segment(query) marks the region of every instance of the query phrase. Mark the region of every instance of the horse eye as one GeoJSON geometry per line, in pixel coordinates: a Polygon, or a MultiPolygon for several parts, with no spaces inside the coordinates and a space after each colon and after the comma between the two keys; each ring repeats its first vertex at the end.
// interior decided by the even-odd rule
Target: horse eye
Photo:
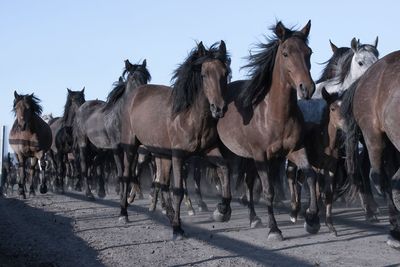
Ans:
{"type": "Polygon", "coordinates": [[[286,57],[288,57],[288,53],[284,52],[283,51],[283,56],[286,57]]]}
{"type": "Polygon", "coordinates": [[[359,66],[363,66],[363,63],[362,62],[358,62],[359,66]]]}

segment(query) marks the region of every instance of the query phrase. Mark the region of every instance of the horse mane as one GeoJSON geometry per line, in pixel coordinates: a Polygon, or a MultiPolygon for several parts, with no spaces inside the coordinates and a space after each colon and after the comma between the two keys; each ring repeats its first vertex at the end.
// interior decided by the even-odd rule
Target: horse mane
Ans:
{"type": "MultiPolygon", "coordinates": [[[[248,107],[256,104],[260,102],[270,90],[272,79],[272,74],[275,62],[276,55],[280,41],[283,42],[292,37],[300,38],[308,44],[308,38],[300,31],[295,31],[291,29],[286,29],[284,38],[281,40],[275,34],[271,37],[266,37],[268,43],[259,43],[256,47],[260,50],[256,53],[248,56],[249,63],[241,68],[250,68],[249,72],[250,80],[246,81],[244,90],[239,94],[238,99],[242,102],[244,107],[248,107]]],[[[273,30],[277,27],[274,26],[269,29],[273,30]]]]}
{"type": "MultiPolygon", "coordinates": [[[[349,73],[351,68],[351,64],[354,53],[353,50],[349,50],[351,51],[344,59],[343,64],[339,71],[339,82],[337,83],[343,83],[349,73]]],[[[363,44],[359,46],[358,51],[364,50],[374,54],[377,57],[379,57],[379,53],[375,46],[368,44],[363,44]]]]}
{"type": "Polygon", "coordinates": [[[106,105],[104,106],[103,110],[110,110],[119,100],[125,92],[128,80],[131,79],[137,80],[138,84],[144,84],[151,80],[151,76],[147,68],[139,64],[137,65],[135,64],[133,68],[129,70],[125,68],[123,71],[122,76],[120,76],[119,80],[113,83],[114,87],[107,97],[106,105]]]}
{"type": "Polygon", "coordinates": [[[316,83],[320,83],[327,80],[334,78],[331,73],[337,69],[337,67],[339,59],[343,57],[346,53],[348,53],[351,48],[347,47],[340,47],[335,51],[330,59],[320,64],[325,66],[320,77],[316,82],[316,83]]]}
{"type": "Polygon", "coordinates": [[[24,95],[19,95],[18,99],[14,99],[13,108],[12,110],[15,115],[16,113],[16,104],[21,100],[23,100],[27,102],[31,108],[34,113],[39,116],[42,114],[42,106],[39,104],[41,100],[33,94],[28,94],[24,95]]]}
{"type": "MultiPolygon", "coordinates": [[[[228,53],[221,53],[215,42],[210,48],[205,50],[205,55],[200,56],[197,47],[191,51],[185,60],[174,72],[171,80],[173,84],[172,88],[172,112],[175,114],[179,113],[189,108],[194,102],[202,86],[201,71],[201,66],[206,60],[219,59],[226,67],[229,59],[228,53]]],[[[229,72],[228,67],[227,70],[229,72]]]]}
{"type": "Polygon", "coordinates": [[[64,111],[63,115],[61,119],[61,123],[63,126],[68,123],[72,123],[73,120],[75,115],[76,110],[72,110],[71,108],[73,103],[70,93],[77,94],[81,94],[83,102],[78,104],[82,105],[81,104],[85,101],[85,96],[83,91],[67,91],[69,92],[68,94],[66,103],[64,107],[64,111]]]}

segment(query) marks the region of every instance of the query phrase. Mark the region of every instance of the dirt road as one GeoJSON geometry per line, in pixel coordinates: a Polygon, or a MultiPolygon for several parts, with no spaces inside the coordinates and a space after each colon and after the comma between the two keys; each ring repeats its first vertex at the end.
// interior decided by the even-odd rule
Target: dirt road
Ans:
{"type": "MultiPolygon", "coordinates": [[[[335,238],[329,234],[327,229],[323,224],[319,234],[312,236],[304,232],[302,219],[295,225],[290,223],[286,209],[277,209],[277,220],[285,238],[283,242],[267,242],[267,228],[249,229],[247,209],[236,202],[232,203],[232,217],[229,223],[216,223],[211,220],[211,212],[198,213],[194,216],[188,216],[184,206],[182,215],[183,227],[188,235],[187,239],[180,241],[171,241],[172,232],[165,216],[159,211],[152,213],[148,212],[149,199],[139,200],[129,209],[130,223],[123,225],[118,222],[119,205],[116,196],[109,196],[102,200],[88,202],[82,194],[69,192],[64,195],[49,194],[36,196],[23,201],[16,197],[0,198],[0,266],[188,266],[352,266],[400,266],[400,251],[389,248],[386,244],[388,225],[386,209],[381,207],[380,223],[372,225],[365,222],[362,210],[358,208],[334,209],[334,218],[339,236],[335,238]]],[[[256,208],[259,216],[266,222],[266,210],[260,203],[256,208]]],[[[207,198],[206,203],[213,209],[216,203],[215,199],[207,198]]]]}

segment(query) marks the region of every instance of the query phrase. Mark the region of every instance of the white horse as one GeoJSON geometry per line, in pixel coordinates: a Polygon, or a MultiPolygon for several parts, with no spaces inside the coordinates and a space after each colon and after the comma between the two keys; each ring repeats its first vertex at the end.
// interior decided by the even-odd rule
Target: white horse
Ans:
{"type": "Polygon", "coordinates": [[[343,48],[337,48],[332,42],[331,44],[333,55],[328,61],[325,69],[321,77],[317,82],[316,87],[316,91],[311,100],[298,100],[298,104],[303,113],[306,122],[320,123],[323,111],[326,107],[326,103],[322,98],[321,91],[323,87],[331,94],[336,92],[341,93],[347,89],[354,82],[363,75],[370,66],[378,60],[379,54],[377,49],[378,41],[378,36],[373,44],[360,44],[360,41],[353,38],[351,42],[351,48],[341,47],[343,48]]]}

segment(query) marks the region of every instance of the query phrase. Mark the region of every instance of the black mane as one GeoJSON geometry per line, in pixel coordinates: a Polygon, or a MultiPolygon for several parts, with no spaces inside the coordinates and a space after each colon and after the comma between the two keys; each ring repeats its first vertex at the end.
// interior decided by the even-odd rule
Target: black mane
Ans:
{"type": "MultiPolygon", "coordinates": [[[[173,105],[172,110],[174,114],[180,113],[190,107],[193,103],[202,87],[201,70],[201,66],[206,60],[219,59],[226,67],[229,59],[228,53],[222,53],[215,42],[210,48],[205,50],[205,55],[200,56],[197,47],[191,51],[186,59],[174,72],[171,80],[173,83],[173,92],[172,90],[173,105]]],[[[228,67],[227,70],[229,72],[228,67]]]]}
{"type": "Polygon", "coordinates": [[[326,67],[324,68],[320,77],[316,82],[316,83],[320,83],[328,80],[333,78],[335,77],[331,74],[335,71],[336,71],[339,59],[343,57],[346,53],[349,53],[349,51],[353,51],[348,47],[341,47],[336,50],[333,54],[331,58],[325,62],[321,63],[326,67]]]}
{"type": "Polygon", "coordinates": [[[23,101],[27,102],[31,109],[34,113],[40,116],[42,113],[42,106],[39,104],[41,100],[38,98],[33,94],[27,94],[25,95],[18,95],[20,96],[16,99],[14,99],[13,107],[12,111],[13,111],[15,115],[16,111],[16,105],[19,101],[23,101]]]}
{"type": "MultiPolygon", "coordinates": [[[[249,63],[241,68],[250,68],[249,75],[251,78],[246,82],[244,90],[239,95],[239,99],[243,104],[244,108],[259,103],[265,96],[268,92],[270,88],[275,60],[280,40],[276,34],[270,38],[266,37],[268,43],[261,43],[256,46],[259,50],[256,54],[252,54],[248,57],[249,63]]],[[[290,29],[286,29],[284,38],[283,38],[282,42],[292,37],[296,37],[301,39],[308,43],[307,37],[300,31],[294,31],[290,29]]],[[[277,27],[274,26],[269,29],[273,30],[277,27]]]]}
{"type": "Polygon", "coordinates": [[[67,101],[64,107],[64,111],[63,116],[61,120],[62,125],[67,125],[65,124],[71,125],[73,121],[76,111],[77,108],[85,102],[85,96],[83,91],[71,91],[68,89],[67,101]],[[75,95],[79,95],[79,99],[75,99],[73,96],[75,95]],[[73,104],[77,104],[74,106],[73,108],[73,104]]]}
{"type": "Polygon", "coordinates": [[[125,68],[121,77],[113,85],[114,87],[107,97],[107,102],[105,106],[104,105],[104,110],[110,110],[115,105],[125,92],[127,84],[129,80],[135,80],[139,84],[145,84],[151,80],[151,76],[147,68],[139,64],[135,64],[129,70],[125,68]]]}

